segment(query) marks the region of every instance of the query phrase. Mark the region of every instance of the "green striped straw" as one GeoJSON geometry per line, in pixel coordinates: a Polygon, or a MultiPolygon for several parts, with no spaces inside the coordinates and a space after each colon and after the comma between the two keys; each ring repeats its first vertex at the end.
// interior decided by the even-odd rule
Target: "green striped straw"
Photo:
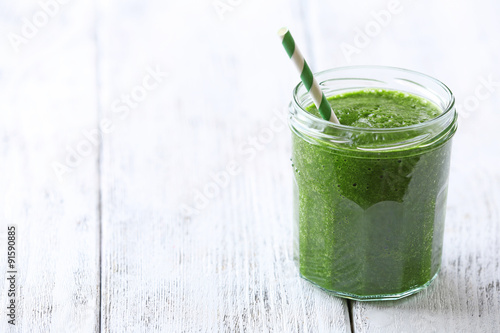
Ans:
{"type": "Polygon", "coordinates": [[[300,74],[301,79],[305,87],[310,94],[314,103],[323,119],[328,120],[334,123],[339,124],[338,118],[337,118],[323,92],[322,92],[316,79],[313,75],[308,65],[296,44],[289,30],[285,26],[278,31],[278,34],[282,41],[282,44],[286,51],[289,57],[294,63],[300,74]]]}

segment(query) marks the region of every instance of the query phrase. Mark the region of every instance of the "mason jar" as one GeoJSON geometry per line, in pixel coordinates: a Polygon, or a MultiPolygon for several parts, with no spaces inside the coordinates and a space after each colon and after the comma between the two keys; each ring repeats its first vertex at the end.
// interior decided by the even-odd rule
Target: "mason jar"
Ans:
{"type": "Polygon", "coordinates": [[[292,134],[292,164],[294,176],[294,259],[302,277],[316,285],[341,297],[359,300],[383,300],[398,299],[420,291],[431,283],[438,273],[441,262],[451,146],[451,140],[457,128],[457,115],[452,92],[441,82],[429,76],[413,71],[398,68],[374,66],[358,66],[330,69],[315,75],[326,97],[361,90],[393,90],[418,96],[435,104],[443,112],[431,120],[404,127],[382,128],[361,128],[332,123],[317,117],[305,110],[313,103],[302,82],[295,87],[290,107],[289,124],[292,134]]]}

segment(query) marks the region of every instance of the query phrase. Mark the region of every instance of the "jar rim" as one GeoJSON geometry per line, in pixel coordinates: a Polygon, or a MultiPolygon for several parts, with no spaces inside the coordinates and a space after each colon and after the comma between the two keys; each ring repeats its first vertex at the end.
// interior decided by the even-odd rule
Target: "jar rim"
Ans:
{"type": "Polygon", "coordinates": [[[335,129],[352,131],[353,130],[360,132],[389,132],[408,131],[423,128],[440,122],[443,118],[447,117],[452,110],[454,110],[455,102],[455,98],[451,90],[441,81],[429,75],[415,71],[403,68],[389,66],[373,65],[359,65],[355,66],[346,66],[333,68],[314,73],[315,78],[325,74],[348,70],[371,69],[394,71],[409,73],[430,80],[442,88],[446,94],[447,103],[443,109],[443,112],[436,117],[423,122],[407,126],[384,128],[375,128],[357,127],[346,125],[333,123],[316,116],[307,111],[298,100],[299,89],[305,85],[301,82],[298,83],[293,90],[293,105],[296,110],[300,110],[302,116],[303,116],[310,120],[335,129]]]}

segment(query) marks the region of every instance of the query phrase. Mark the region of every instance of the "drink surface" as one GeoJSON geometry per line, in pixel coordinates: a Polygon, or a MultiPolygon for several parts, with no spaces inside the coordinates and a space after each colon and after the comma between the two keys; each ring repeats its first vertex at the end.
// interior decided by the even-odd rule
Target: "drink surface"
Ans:
{"type": "MultiPolygon", "coordinates": [[[[376,89],[367,89],[331,96],[328,100],[341,124],[355,127],[376,128],[383,128],[404,127],[424,122],[434,118],[443,112],[436,105],[429,101],[420,97],[400,91],[376,89]]],[[[313,105],[308,108],[309,112],[319,117],[319,114],[316,107],[313,105]]]]}
{"type": "MultiPolygon", "coordinates": [[[[431,280],[440,267],[451,140],[423,148],[410,148],[390,153],[380,152],[360,152],[339,148],[334,149],[326,144],[306,140],[293,130],[292,164],[294,168],[294,204],[295,232],[294,255],[302,276],[325,289],[356,298],[381,298],[400,295],[423,286],[431,280]]],[[[372,89],[346,93],[328,98],[341,124],[357,127],[371,127],[375,128],[402,127],[425,122],[441,114],[441,110],[431,102],[416,96],[396,91],[372,89]]],[[[312,105],[307,111],[317,115],[316,109],[312,105]]]]}

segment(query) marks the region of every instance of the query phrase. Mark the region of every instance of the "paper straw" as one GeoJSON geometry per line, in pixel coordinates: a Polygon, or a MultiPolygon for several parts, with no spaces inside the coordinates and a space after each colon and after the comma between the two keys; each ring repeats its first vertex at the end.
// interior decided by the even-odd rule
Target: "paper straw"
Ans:
{"type": "Polygon", "coordinates": [[[321,90],[319,85],[312,73],[308,65],[296,44],[289,30],[286,27],[279,29],[278,34],[282,41],[282,44],[291,60],[292,60],[300,74],[301,79],[305,87],[310,94],[314,103],[323,119],[328,120],[334,123],[339,124],[338,118],[337,118],[324,94],[321,90]]]}

